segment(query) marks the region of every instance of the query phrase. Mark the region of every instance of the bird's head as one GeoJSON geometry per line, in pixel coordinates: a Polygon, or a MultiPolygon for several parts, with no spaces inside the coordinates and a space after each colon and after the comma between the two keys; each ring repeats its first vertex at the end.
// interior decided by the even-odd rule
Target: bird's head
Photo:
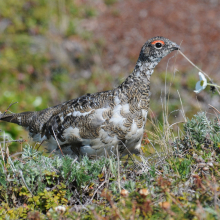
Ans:
{"type": "Polygon", "coordinates": [[[160,60],[171,52],[175,50],[180,50],[180,47],[175,43],[166,38],[158,36],[150,39],[144,44],[142,48],[139,56],[139,60],[145,62],[159,62],[160,60]]]}

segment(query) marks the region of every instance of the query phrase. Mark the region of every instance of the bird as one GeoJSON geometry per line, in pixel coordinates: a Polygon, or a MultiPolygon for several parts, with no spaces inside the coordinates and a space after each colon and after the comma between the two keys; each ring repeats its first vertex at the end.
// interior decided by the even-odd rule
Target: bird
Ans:
{"type": "Polygon", "coordinates": [[[0,120],[17,124],[23,127],[28,131],[31,138],[36,142],[40,143],[45,142],[46,149],[50,152],[54,152],[59,155],[69,155],[72,157],[78,157],[86,156],[90,158],[96,158],[102,156],[109,156],[118,153],[122,156],[129,154],[140,154],[141,150],[141,145],[149,107],[150,97],[150,79],[154,69],[161,59],[173,51],[181,49],[177,44],[166,38],[158,36],[146,41],[142,47],[133,72],[129,75],[123,83],[109,91],[98,92],[93,94],[87,94],[75,99],[70,100],[52,107],[47,108],[40,111],[32,111],[19,113],[3,114],[0,115],[0,120]]]}

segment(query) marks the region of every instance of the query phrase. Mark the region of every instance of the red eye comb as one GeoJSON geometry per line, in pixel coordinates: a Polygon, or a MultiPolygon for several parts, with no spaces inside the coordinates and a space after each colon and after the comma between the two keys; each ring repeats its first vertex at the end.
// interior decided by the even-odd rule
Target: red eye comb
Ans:
{"type": "Polygon", "coordinates": [[[156,40],[154,41],[150,44],[155,45],[157,43],[161,43],[163,46],[165,43],[165,42],[161,40],[156,40]]]}

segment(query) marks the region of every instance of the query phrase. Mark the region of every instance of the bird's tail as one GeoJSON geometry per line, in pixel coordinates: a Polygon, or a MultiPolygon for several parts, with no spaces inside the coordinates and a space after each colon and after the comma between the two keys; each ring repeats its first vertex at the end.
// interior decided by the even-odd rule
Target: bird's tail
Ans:
{"type": "Polygon", "coordinates": [[[30,122],[30,120],[34,114],[34,112],[21,112],[23,113],[13,114],[0,114],[0,121],[4,121],[17,124],[24,127],[28,127],[28,126],[30,122]]]}

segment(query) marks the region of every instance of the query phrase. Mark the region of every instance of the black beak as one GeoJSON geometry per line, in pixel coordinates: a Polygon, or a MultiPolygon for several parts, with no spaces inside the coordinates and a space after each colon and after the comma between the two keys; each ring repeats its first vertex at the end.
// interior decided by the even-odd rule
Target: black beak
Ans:
{"type": "Polygon", "coordinates": [[[172,48],[172,50],[180,50],[180,46],[176,44],[174,44],[172,48]]]}

